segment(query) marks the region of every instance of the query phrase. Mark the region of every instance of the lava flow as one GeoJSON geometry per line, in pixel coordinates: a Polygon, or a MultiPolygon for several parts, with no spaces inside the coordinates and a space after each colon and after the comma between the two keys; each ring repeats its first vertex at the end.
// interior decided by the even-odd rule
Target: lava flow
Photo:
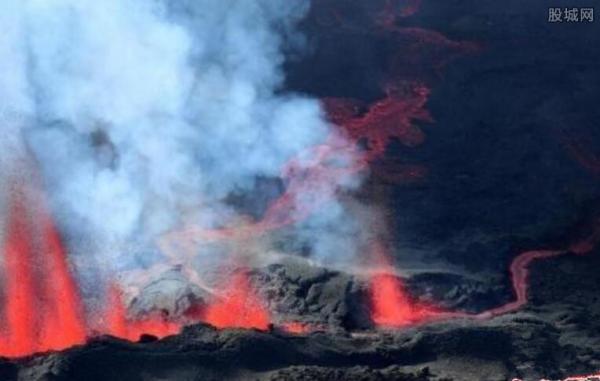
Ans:
{"type": "MultiPolygon", "coordinates": [[[[513,290],[516,296],[515,300],[504,305],[496,307],[473,316],[472,317],[484,319],[514,311],[522,307],[527,303],[528,297],[528,287],[529,265],[536,260],[550,258],[569,253],[580,255],[585,255],[592,251],[600,240],[600,222],[597,221],[591,234],[584,239],[574,242],[565,250],[546,250],[530,251],[522,253],[513,260],[510,266],[510,273],[513,290]]],[[[469,315],[463,315],[463,317],[469,317],[469,315]]]]}
{"type": "Polygon", "coordinates": [[[71,275],[60,238],[51,220],[33,196],[20,190],[13,193],[6,237],[4,247],[4,264],[3,275],[4,289],[3,324],[0,332],[0,354],[7,356],[20,356],[36,352],[61,349],[84,342],[86,334],[86,329],[81,300],[74,280],[71,275]]]}

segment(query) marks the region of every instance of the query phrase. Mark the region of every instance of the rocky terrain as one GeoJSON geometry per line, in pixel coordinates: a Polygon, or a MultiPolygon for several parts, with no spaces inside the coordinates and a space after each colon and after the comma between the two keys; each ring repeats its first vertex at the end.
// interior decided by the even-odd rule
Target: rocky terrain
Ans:
{"type": "MultiPolygon", "coordinates": [[[[530,304],[520,311],[486,320],[458,319],[420,325],[398,330],[378,330],[370,328],[348,330],[341,326],[297,334],[287,333],[275,327],[267,332],[237,329],[217,330],[211,326],[200,324],[188,327],[180,334],[159,340],[151,336],[143,336],[137,344],[110,337],[95,338],[83,346],[72,348],[60,353],[41,354],[18,360],[1,360],[0,375],[2,380],[125,380],[129,381],[190,380],[426,380],[507,380],[517,376],[531,381],[543,378],[560,379],[573,374],[588,374],[600,368],[600,301],[597,291],[597,269],[600,264],[600,253],[596,252],[586,256],[567,255],[538,263],[532,266],[530,304]]],[[[352,308],[358,301],[347,300],[352,294],[328,296],[326,291],[313,298],[303,298],[306,310],[299,310],[300,316],[313,316],[317,319],[343,322],[357,315],[352,308]]],[[[335,275],[324,276],[324,270],[305,271],[290,285],[307,284],[327,290],[329,282],[349,282],[349,276],[335,275]]],[[[291,274],[295,270],[277,266],[274,277],[284,272],[291,274]]],[[[338,292],[345,287],[331,287],[338,292]]]]}

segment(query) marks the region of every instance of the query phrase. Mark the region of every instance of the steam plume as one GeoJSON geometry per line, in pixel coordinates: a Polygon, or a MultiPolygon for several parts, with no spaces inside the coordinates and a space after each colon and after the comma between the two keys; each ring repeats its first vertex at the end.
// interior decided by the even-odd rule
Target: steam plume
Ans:
{"type": "MultiPolygon", "coordinates": [[[[112,268],[135,266],[140,251],[151,251],[156,237],[168,230],[191,223],[206,230],[230,225],[240,218],[240,213],[228,200],[232,194],[250,192],[259,178],[284,180],[282,170],[292,158],[303,165],[312,146],[342,140],[323,119],[321,107],[315,99],[282,92],[284,48],[302,46],[302,39],[293,29],[308,9],[308,2],[301,0],[271,1],[198,0],[188,1],[113,0],[97,1],[55,0],[2,1],[0,19],[7,31],[0,39],[0,99],[2,135],[9,137],[2,145],[0,167],[3,180],[7,180],[10,164],[28,148],[39,165],[59,224],[70,238],[70,245],[112,268]]],[[[310,229],[300,229],[302,240],[310,233],[316,247],[326,247],[327,234],[318,231],[319,221],[338,228],[333,240],[340,242],[339,234],[352,235],[353,228],[339,228],[347,217],[337,203],[321,208],[310,229]]],[[[332,178],[323,192],[332,195],[336,187],[350,185],[348,177],[332,178]]],[[[348,166],[352,155],[328,158],[348,166]]]]}

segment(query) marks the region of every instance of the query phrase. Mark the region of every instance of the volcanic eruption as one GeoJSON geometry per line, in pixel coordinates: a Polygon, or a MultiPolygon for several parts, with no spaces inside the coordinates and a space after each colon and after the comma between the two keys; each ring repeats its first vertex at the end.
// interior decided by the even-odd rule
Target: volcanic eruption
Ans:
{"type": "Polygon", "coordinates": [[[56,379],[246,379],[399,379],[403,380],[490,379],[593,373],[600,365],[594,333],[597,298],[593,297],[600,229],[596,207],[598,162],[594,134],[586,126],[568,127],[566,119],[546,117],[557,101],[538,98],[511,110],[512,96],[502,97],[505,70],[521,89],[529,82],[498,63],[495,49],[511,53],[516,67],[527,67],[514,45],[532,43],[521,36],[478,35],[503,17],[488,3],[462,19],[445,6],[418,0],[375,0],[367,2],[334,0],[172,1],[120,0],[86,3],[71,0],[29,1],[0,4],[0,21],[6,32],[0,43],[1,64],[0,85],[0,183],[0,380],[45,377],[56,379]],[[484,99],[504,105],[501,117],[484,99]],[[550,119],[557,125],[545,130],[542,121],[550,119]]]}
{"type": "Polygon", "coordinates": [[[86,333],[81,300],[76,284],[69,269],[65,251],[58,233],[51,218],[32,194],[28,195],[26,190],[15,189],[10,202],[9,220],[3,253],[4,253],[3,285],[4,295],[2,337],[1,351],[4,356],[20,356],[42,351],[61,349],[84,342],[86,333]]]}

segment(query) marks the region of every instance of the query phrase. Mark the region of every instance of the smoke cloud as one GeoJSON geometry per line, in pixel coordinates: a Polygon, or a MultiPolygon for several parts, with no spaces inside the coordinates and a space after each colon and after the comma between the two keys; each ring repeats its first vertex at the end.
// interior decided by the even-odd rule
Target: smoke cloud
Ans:
{"type": "MultiPolygon", "coordinates": [[[[206,230],[232,225],[247,217],[230,202],[232,194],[252,193],[261,178],[285,184],[284,169],[291,160],[310,162],[310,148],[332,141],[343,142],[343,138],[325,120],[318,100],[282,91],[284,46],[298,48],[304,42],[294,28],[310,6],[305,0],[192,0],[186,1],[118,0],[90,1],[70,0],[4,0],[0,5],[0,57],[0,129],[2,133],[0,168],[3,183],[9,181],[11,165],[28,151],[38,164],[55,217],[76,251],[84,258],[93,257],[111,269],[135,266],[141,251],[156,251],[155,238],[172,229],[192,224],[206,230]]],[[[359,229],[339,202],[330,201],[297,227],[298,241],[310,242],[318,252],[354,250],[347,239],[359,229]]],[[[354,176],[329,179],[315,191],[333,198],[336,189],[357,184],[354,176]]],[[[341,166],[352,164],[352,154],[328,157],[341,166]]],[[[285,186],[274,186],[274,194],[281,193],[285,186]]]]}

